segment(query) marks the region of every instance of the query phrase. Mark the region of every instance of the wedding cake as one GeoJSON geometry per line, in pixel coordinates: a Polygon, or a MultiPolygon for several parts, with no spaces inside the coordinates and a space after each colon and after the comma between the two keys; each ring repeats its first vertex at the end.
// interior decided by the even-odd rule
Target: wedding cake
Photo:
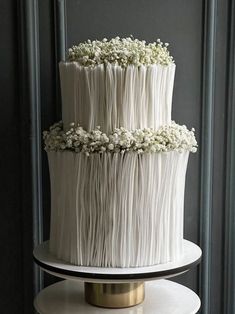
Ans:
{"type": "Polygon", "coordinates": [[[175,64],[168,50],[168,44],[164,44],[160,41],[149,43],[132,38],[121,38],[117,37],[108,41],[107,39],[84,42],[69,49],[67,61],[59,64],[60,72],[62,103],[62,121],[53,125],[50,130],[44,132],[45,149],[48,155],[51,185],[51,207],[50,250],[56,257],[76,265],[104,267],[131,267],[146,266],[174,261],[183,255],[183,226],[185,178],[189,152],[196,152],[197,145],[194,135],[194,129],[190,130],[171,121],[172,98],[175,70],[175,64]]]}

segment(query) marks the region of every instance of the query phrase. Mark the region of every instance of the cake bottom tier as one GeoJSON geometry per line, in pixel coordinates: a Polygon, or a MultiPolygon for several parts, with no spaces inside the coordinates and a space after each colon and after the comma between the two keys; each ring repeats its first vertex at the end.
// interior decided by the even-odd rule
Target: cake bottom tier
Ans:
{"type": "Polygon", "coordinates": [[[50,247],[51,252],[59,258],[76,265],[108,267],[132,267],[145,266],[174,261],[182,255],[183,230],[183,214],[185,179],[188,157],[188,152],[181,153],[174,151],[170,152],[146,154],[127,153],[123,154],[117,153],[92,154],[88,158],[85,154],[66,151],[62,152],[48,152],[49,165],[51,182],[51,214],[50,247]]]}

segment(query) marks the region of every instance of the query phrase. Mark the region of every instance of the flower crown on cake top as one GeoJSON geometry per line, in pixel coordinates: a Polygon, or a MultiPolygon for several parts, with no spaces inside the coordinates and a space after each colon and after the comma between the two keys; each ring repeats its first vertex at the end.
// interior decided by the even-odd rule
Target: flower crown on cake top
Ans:
{"type": "Polygon", "coordinates": [[[182,152],[186,150],[192,152],[196,152],[197,148],[197,142],[194,135],[194,129],[188,130],[185,125],[181,126],[172,121],[171,125],[162,126],[157,131],[150,128],[138,129],[130,131],[122,127],[120,128],[116,128],[112,133],[108,135],[102,132],[98,126],[90,132],[85,131],[81,126],[71,123],[71,129],[66,132],[63,129],[63,125],[62,121],[51,126],[49,131],[44,131],[43,133],[46,151],[62,151],[69,150],[78,153],[82,152],[89,156],[91,153],[103,153],[105,152],[116,153],[135,152],[139,154],[146,153],[150,153],[174,151],[182,152]]]}
{"type": "Polygon", "coordinates": [[[71,48],[68,51],[68,61],[77,62],[81,65],[86,66],[95,66],[101,64],[106,64],[108,63],[121,66],[122,67],[126,67],[130,65],[138,66],[155,64],[168,65],[174,63],[174,61],[168,50],[168,43],[162,43],[160,39],[155,42],[146,44],[146,41],[135,39],[132,37],[122,38],[118,37],[108,40],[105,37],[102,41],[96,40],[89,40],[71,48]]]}

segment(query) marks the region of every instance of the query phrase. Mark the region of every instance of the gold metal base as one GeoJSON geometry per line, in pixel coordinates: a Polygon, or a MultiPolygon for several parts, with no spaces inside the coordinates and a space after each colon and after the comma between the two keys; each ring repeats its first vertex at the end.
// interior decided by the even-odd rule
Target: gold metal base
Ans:
{"type": "Polygon", "coordinates": [[[107,283],[85,283],[85,299],[88,303],[99,307],[110,308],[121,308],[130,307],[142,303],[145,297],[144,282],[137,282],[133,283],[111,283],[113,284],[107,283]]]}

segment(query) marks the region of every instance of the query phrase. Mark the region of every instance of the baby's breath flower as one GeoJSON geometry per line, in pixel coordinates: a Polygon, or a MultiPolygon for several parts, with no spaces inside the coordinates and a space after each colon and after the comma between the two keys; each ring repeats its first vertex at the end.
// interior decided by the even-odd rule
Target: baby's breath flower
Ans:
{"type": "Polygon", "coordinates": [[[187,150],[195,153],[197,149],[197,143],[194,134],[194,128],[190,132],[185,125],[181,126],[172,121],[171,125],[162,126],[157,131],[149,128],[137,129],[131,131],[124,128],[115,128],[111,134],[107,135],[101,131],[100,127],[97,127],[90,132],[85,131],[81,126],[73,124],[70,130],[64,133],[62,122],[53,125],[48,131],[44,131],[43,134],[45,145],[45,149],[48,151],[57,151],[70,150],[77,153],[82,152],[88,156],[92,153],[117,152],[123,153],[131,151],[139,154],[175,151],[181,152],[187,150]]]}
{"type": "Polygon", "coordinates": [[[108,41],[105,37],[102,41],[96,40],[83,42],[68,49],[67,57],[68,61],[77,62],[81,65],[93,67],[100,64],[107,64],[109,63],[123,67],[133,65],[137,66],[155,64],[168,65],[174,63],[174,61],[167,48],[170,45],[167,43],[163,44],[160,39],[152,43],[146,44],[146,41],[135,39],[132,37],[123,38],[117,37],[108,41]]]}

